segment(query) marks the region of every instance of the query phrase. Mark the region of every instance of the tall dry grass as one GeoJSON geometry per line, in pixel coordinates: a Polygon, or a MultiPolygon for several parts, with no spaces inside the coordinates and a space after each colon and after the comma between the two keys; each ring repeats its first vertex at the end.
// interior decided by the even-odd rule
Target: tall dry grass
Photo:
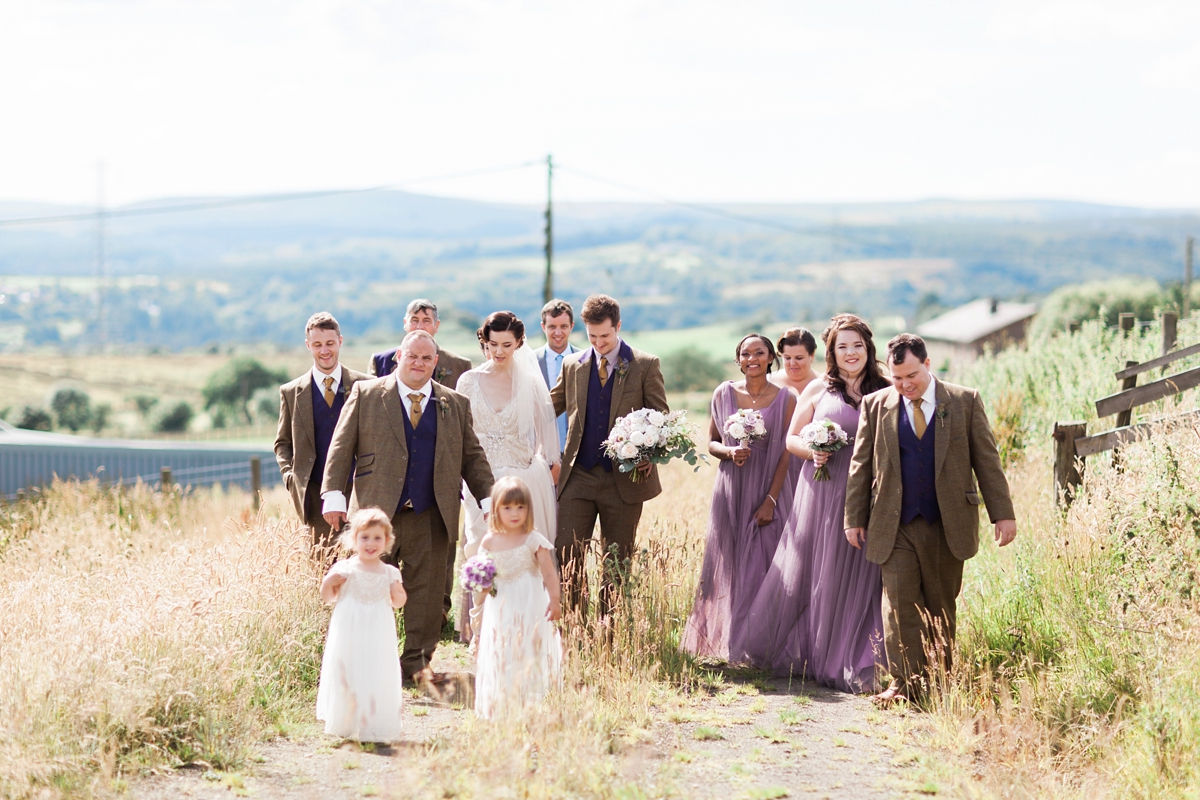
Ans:
{"type": "MultiPolygon", "coordinates": [[[[1194,797],[1200,794],[1200,517],[1200,427],[1163,427],[1150,439],[1123,449],[1119,463],[1108,457],[1089,458],[1084,487],[1067,514],[1057,509],[1052,491],[1050,426],[1055,419],[1095,419],[1089,402],[1116,390],[1112,374],[1129,357],[1141,361],[1157,354],[1157,331],[1128,339],[1094,324],[1079,334],[1032,341],[1027,348],[983,360],[965,378],[995,402],[992,413],[1021,445],[1010,471],[1022,534],[1005,552],[986,545],[968,567],[962,598],[955,669],[934,699],[929,723],[934,747],[958,753],[959,759],[929,758],[924,767],[953,794],[1013,797],[1194,797]]],[[[1178,402],[1169,400],[1144,413],[1149,416],[1195,407],[1195,392],[1178,402]]],[[[1186,345],[1195,342],[1198,326],[1193,321],[1180,337],[1186,345]]]]}
{"type": "MultiPolygon", "coordinates": [[[[147,766],[197,763],[235,769],[263,738],[286,732],[294,723],[311,723],[320,654],[329,613],[318,601],[318,574],[289,515],[271,507],[256,517],[247,512],[245,496],[203,491],[183,498],[138,489],[119,491],[66,483],[53,486],[37,499],[0,510],[0,717],[0,796],[22,798],[45,792],[105,796],[121,788],[126,777],[147,766]]],[[[691,606],[713,476],[675,467],[663,471],[669,501],[650,505],[640,533],[641,547],[617,603],[612,629],[574,624],[566,629],[564,687],[539,710],[484,724],[466,713],[454,735],[406,753],[405,796],[496,797],[510,791],[524,797],[644,797],[670,791],[658,763],[640,758],[655,707],[679,702],[678,692],[720,680],[678,653],[679,634],[691,606]]]]}
{"type": "Polygon", "coordinates": [[[95,484],[57,483],[30,501],[0,509],[0,796],[25,798],[49,787],[67,793],[103,794],[120,787],[123,777],[143,764],[206,763],[219,768],[239,765],[253,741],[295,716],[310,699],[318,667],[317,655],[327,615],[316,594],[317,575],[290,520],[248,514],[245,495],[208,491],[183,498],[146,489],[104,490],[95,484]]]}

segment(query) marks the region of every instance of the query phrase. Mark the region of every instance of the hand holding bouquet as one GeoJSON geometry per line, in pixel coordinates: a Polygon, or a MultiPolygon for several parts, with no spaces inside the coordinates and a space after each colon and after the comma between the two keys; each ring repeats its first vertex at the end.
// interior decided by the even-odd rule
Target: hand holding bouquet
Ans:
{"type": "Polygon", "coordinates": [[[697,461],[704,457],[697,454],[691,426],[687,424],[686,411],[662,412],[652,409],[640,409],[617,419],[609,436],[602,444],[606,456],[613,460],[621,473],[632,473],[631,478],[636,483],[642,479],[637,467],[644,462],[664,464],[675,458],[681,458],[698,469],[697,461]]]}
{"type": "Polygon", "coordinates": [[[481,553],[472,557],[464,564],[462,574],[462,584],[469,592],[487,592],[494,596],[496,592],[494,585],[494,581],[496,570],[495,564],[491,556],[485,553],[481,553]]]}
{"type": "MultiPolygon", "coordinates": [[[[827,419],[821,419],[810,423],[801,430],[799,435],[805,448],[814,451],[832,454],[849,445],[849,438],[845,431],[837,423],[827,419]]],[[[813,481],[826,481],[831,480],[827,465],[823,464],[815,470],[813,481]]]]}

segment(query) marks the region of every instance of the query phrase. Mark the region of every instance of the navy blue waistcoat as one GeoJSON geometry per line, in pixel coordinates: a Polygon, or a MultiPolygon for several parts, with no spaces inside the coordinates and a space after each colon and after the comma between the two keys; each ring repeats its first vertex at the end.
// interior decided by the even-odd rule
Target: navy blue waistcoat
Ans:
{"type": "Polygon", "coordinates": [[[900,402],[899,433],[902,486],[901,524],[907,524],[920,515],[929,523],[939,521],[940,513],[936,493],[935,449],[936,425],[931,421],[927,426],[923,437],[918,439],[910,423],[906,403],[900,402]]]}
{"type": "Polygon", "coordinates": [[[603,452],[602,444],[609,434],[609,421],[613,391],[616,380],[615,370],[610,370],[608,382],[601,387],[598,371],[600,355],[593,350],[586,407],[583,424],[583,432],[577,461],[584,469],[591,469],[600,464],[606,472],[612,472],[612,462],[603,452]]]}
{"type": "Polygon", "coordinates": [[[421,418],[415,431],[407,414],[403,417],[408,454],[408,463],[404,486],[397,511],[411,501],[412,509],[415,513],[420,513],[435,505],[434,484],[434,469],[437,429],[437,400],[431,395],[425,402],[421,418]]]}
{"type": "Polygon", "coordinates": [[[319,490],[322,480],[332,437],[345,401],[345,386],[338,386],[332,408],[326,404],[324,397],[324,386],[315,382],[312,387],[312,405],[314,424],[314,440],[316,457],[309,481],[316,484],[319,490]]]}

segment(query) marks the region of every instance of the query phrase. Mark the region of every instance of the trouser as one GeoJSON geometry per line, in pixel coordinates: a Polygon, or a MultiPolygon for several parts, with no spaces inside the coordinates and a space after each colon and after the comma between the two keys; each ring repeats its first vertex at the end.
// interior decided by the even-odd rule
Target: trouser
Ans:
{"type": "Polygon", "coordinates": [[[304,501],[305,507],[305,521],[309,529],[314,556],[330,562],[336,560],[339,553],[337,541],[340,532],[334,532],[329,524],[322,515],[322,500],[320,496],[320,482],[310,482],[306,489],[304,501]]]}
{"type": "Polygon", "coordinates": [[[918,679],[928,680],[927,646],[948,672],[951,665],[951,652],[956,630],[956,599],[962,585],[963,563],[950,552],[940,520],[930,524],[920,515],[912,521],[900,526],[892,553],[881,566],[883,588],[882,611],[887,662],[894,685],[903,691],[919,693],[921,689],[918,679]]]}
{"type": "Polygon", "coordinates": [[[393,516],[395,543],[388,562],[400,567],[407,595],[407,602],[401,613],[404,621],[405,634],[400,661],[405,680],[429,665],[439,642],[442,623],[442,594],[445,581],[446,551],[451,545],[444,522],[435,505],[419,513],[402,509],[393,516]]]}
{"type": "Polygon", "coordinates": [[[458,548],[456,543],[452,543],[447,549],[446,571],[442,609],[442,625],[447,622],[453,606],[453,594],[455,578],[455,570],[458,548]]]}
{"type": "Polygon", "coordinates": [[[600,521],[600,545],[604,554],[601,579],[601,613],[607,615],[611,612],[614,599],[613,593],[626,571],[634,553],[636,533],[643,507],[642,503],[628,503],[621,499],[616,482],[616,472],[606,472],[600,465],[588,470],[580,468],[573,470],[559,498],[556,544],[567,601],[573,607],[582,610],[586,604],[586,578],[584,564],[597,517],[600,521]],[[615,554],[609,551],[615,545],[615,554]]]}

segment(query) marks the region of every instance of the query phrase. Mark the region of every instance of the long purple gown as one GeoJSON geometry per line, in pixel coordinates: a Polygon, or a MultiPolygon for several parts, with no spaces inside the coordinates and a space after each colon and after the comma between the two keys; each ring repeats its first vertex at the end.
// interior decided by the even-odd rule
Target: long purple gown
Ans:
{"type": "MultiPolygon", "coordinates": [[[[881,576],[878,566],[867,561],[863,550],[853,548],[844,537],[844,510],[847,482],[853,447],[846,447],[833,454],[827,462],[830,481],[813,482],[815,467],[812,461],[803,462],[794,508],[770,568],[751,607],[742,648],[732,651],[735,660],[746,660],[777,675],[801,677],[844,691],[867,692],[876,688],[876,662],[882,662],[881,576]]],[[[845,403],[839,394],[825,392],[818,401],[813,419],[831,419],[853,437],[858,425],[859,411],[845,403]]]]}
{"type": "MultiPolygon", "coordinates": [[[[681,649],[698,656],[722,660],[728,660],[732,636],[742,631],[751,604],[775,554],[792,502],[794,484],[784,481],[773,522],[760,528],[753,515],[767,496],[779,461],[785,450],[786,433],[790,423],[787,413],[789,392],[781,389],[770,405],[762,410],[767,434],[762,440],[750,443],[751,454],[741,468],[729,460],[720,462],[712,498],[704,559],[694,606],[683,634],[681,649]]],[[[719,427],[737,408],[737,398],[731,382],[725,382],[713,393],[712,414],[719,427]]],[[[726,438],[724,442],[730,446],[736,443],[726,438]]]]}

